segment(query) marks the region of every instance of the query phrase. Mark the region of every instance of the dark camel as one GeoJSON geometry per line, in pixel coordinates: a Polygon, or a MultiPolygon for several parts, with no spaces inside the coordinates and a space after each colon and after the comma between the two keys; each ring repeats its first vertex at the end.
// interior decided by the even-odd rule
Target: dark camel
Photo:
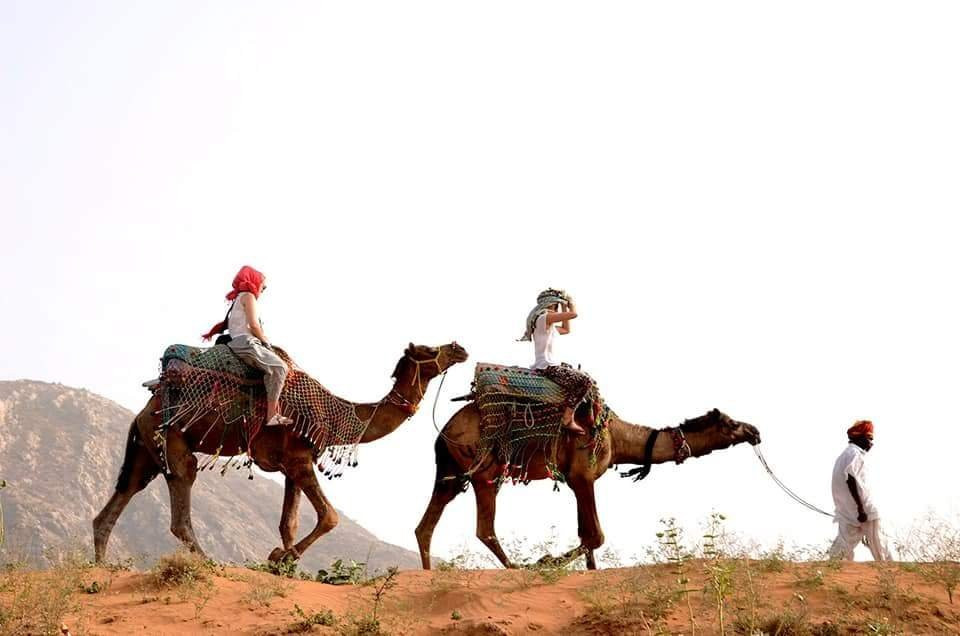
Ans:
{"type": "MultiPolygon", "coordinates": [[[[290,558],[298,559],[309,546],[338,524],[338,514],[323,494],[315,472],[316,455],[312,447],[285,426],[263,427],[251,445],[251,456],[255,464],[264,471],[284,473],[285,489],[280,527],[282,546],[274,549],[268,557],[274,561],[290,558]],[[302,491],[318,513],[316,527],[295,544],[300,496],[302,491]]],[[[359,443],[372,442],[392,432],[413,415],[429,382],[453,365],[467,360],[467,353],[457,342],[438,347],[416,346],[411,343],[394,370],[395,383],[390,393],[380,402],[354,405],[360,419],[372,418],[359,443]]],[[[222,423],[205,417],[181,434],[175,427],[168,432],[167,452],[170,474],[165,475],[171,503],[171,532],[192,551],[202,554],[191,523],[191,489],[197,474],[198,461],[194,453],[215,454],[223,432],[225,437],[220,455],[235,456],[243,453],[238,427],[234,426],[224,433],[222,423]],[[212,425],[214,431],[205,435],[212,425]]],[[[147,486],[162,470],[160,455],[154,441],[154,432],[159,423],[157,398],[153,397],[136,417],[128,434],[125,455],[114,494],[93,522],[96,562],[103,561],[111,532],[118,518],[133,496],[147,486]]]]}
{"type": "MultiPolygon", "coordinates": [[[[514,567],[502,548],[495,533],[495,507],[498,488],[496,478],[503,473],[504,466],[488,456],[470,476],[465,473],[475,464],[480,428],[480,414],[475,403],[469,403],[459,410],[446,425],[435,444],[437,470],[432,498],[415,532],[424,569],[430,569],[430,545],[434,529],[447,505],[471,483],[474,488],[477,512],[477,536],[507,568],[514,567]]],[[[579,546],[562,556],[558,562],[567,562],[585,553],[588,569],[596,569],[594,551],[605,542],[597,514],[594,495],[594,482],[615,464],[644,464],[646,442],[655,429],[631,424],[611,415],[607,429],[603,433],[603,444],[592,466],[590,459],[592,450],[586,446],[584,437],[563,433],[557,449],[557,467],[574,493],[577,501],[579,546]]],[[[694,458],[744,442],[759,444],[759,431],[752,425],[736,421],[715,409],[705,415],[685,422],[681,427],[694,458]]],[[[657,437],[649,460],[650,464],[674,461],[676,456],[671,435],[665,432],[657,437]]],[[[549,478],[545,453],[533,453],[526,477],[533,481],[549,478]]],[[[576,416],[585,429],[589,428],[583,417],[587,410],[581,407],[576,416]]]]}

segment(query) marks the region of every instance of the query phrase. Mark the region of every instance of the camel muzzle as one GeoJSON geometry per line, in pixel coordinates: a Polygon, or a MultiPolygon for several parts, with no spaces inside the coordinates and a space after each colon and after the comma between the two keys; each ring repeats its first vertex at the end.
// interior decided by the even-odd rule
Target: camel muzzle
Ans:
{"type": "Polygon", "coordinates": [[[746,432],[745,440],[753,446],[759,445],[761,442],[761,437],[759,431],[755,426],[742,422],[740,423],[746,432]]]}

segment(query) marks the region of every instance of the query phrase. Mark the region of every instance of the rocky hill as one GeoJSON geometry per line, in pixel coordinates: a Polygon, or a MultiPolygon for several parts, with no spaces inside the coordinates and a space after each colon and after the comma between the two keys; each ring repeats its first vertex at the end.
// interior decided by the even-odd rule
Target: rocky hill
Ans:
{"type": "MultiPolygon", "coordinates": [[[[1,493],[7,538],[0,560],[21,559],[41,564],[47,552],[77,547],[92,554],[91,522],[111,494],[119,471],[126,434],[134,414],[109,400],[85,390],[43,382],[24,380],[0,383],[0,477],[9,484],[1,493]]],[[[222,478],[218,472],[202,472],[193,490],[193,524],[204,550],[216,560],[238,562],[262,560],[279,543],[278,526],[283,487],[259,474],[249,481],[247,470],[230,470],[222,478]]],[[[109,560],[131,557],[140,562],[148,562],[157,556],[175,550],[178,544],[169,531],[169,504],[164,480],[158,477],[146,490],[137,495],[121,517],[111,538],[108,553],[109,560]]],[[[415,553],[383,542],[341,513],[339,526],[315,543],[301,562],[301,568],[311,572],[339,558],[368,562],[372,568],[382,569],[388,566],[415,567],[420,563],[415,553]]],[[[301,504],[301,535],[315,523],[315,514],[307,503],[301,504]]]]}

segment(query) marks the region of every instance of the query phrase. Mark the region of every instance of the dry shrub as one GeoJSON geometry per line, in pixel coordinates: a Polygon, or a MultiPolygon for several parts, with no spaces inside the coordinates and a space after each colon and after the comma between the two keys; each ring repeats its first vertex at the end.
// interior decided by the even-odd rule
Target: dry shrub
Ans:
{"type": "Polygon", "coordinates": [[[0,607],[0,636],[11,636],[25,634],[55,635],[61,633],[60,628],[66,615],[81,609],[75,597],[84,587],[83,578],[90,565],[77,555],[70,553],[61,557],[51,570],[33,573],[12,568],[0,573],[0,592],[6,595],[7,599],[0,607]]]}
{"type": "Polygon", "coordinates": [[[171,554],[160,557],[155,565],[151,570],[151,576],[154,584],[159,588],[173,588],[199,581],[210,580],[213,570],[213,564],[197,554],[184,550],[179,550],[171,554]]]}
{"type": "Polygon", "coordinates": [[[295,604],[292,614],[298,619],[287,627],[286,634],[311,632],[315,626],[336,626],[338,621],[332,611],[326,609],[316,612],[307,613],[299,605],[295,604]]]}
{"type": "Polygon", "coordinates": [[[242,599],[249,604],[261,607],[268,607],[272,599],[278,597],[286,597],[293,585],[281,577],[269,576],[258,576],[248,582],[249,586],[247,592],[242,599]]]}
{"type": "Polygon", "coordinates": [[[214,594],[215,588],[213,577],[215,567],[213,563],[198,555],[184,550],[180,550],[172,554],[161,557],[151,571],[151,580],[158,589],[175,589],[181,601],[193,603],[195,610],[195,618],[199,619],[201,612],[214,594]]]}
{"type": "Polygon", "coordinates": [[[916,570],[920,576],[944,590],[951,604],[954,600],[954,593],[960,584],[960,522],[947,520],[931,513],[917,522],[897,544],[901,556],[917,561],[916,570]]]}
{"type": "Polygon", "coordinates": [[[624,576],[613,573],[600,572],[595,583],[582,589],[580,594],[590,609],[580,622],[599,625],[604,629],[615,629],[622,631],[641,629],[647,633],[660,633],[665,629],[666,621],[678,599],[678,595],[675,589],[657,582],[655,578],[637,568],[624,576]]]}

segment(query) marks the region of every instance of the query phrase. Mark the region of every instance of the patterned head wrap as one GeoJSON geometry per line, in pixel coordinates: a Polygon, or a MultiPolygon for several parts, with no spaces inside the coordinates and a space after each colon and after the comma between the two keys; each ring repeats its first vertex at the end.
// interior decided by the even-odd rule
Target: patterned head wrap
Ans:
{"type": "MultiPolygon", "coordinates": [[[[252,293],[258,299],[262,288],[265,277],[261,272],[249,266],[245,265],[238,272],[233,279],[231,291],[226,295],[226,299],[230,301],[235,300],[240,293],[245,292],[252,293]]],[[[214,325],[206,334],[201,337],[205,341],[209,341],[215,334],[219,334],[226,330],[227,324],[226,319],[214,325]]]]}
{"type": "Polygon", "coordinates": [[[541,292],[538,296],[536,305],[530,312],[526,320],[526,327],[525,332],[519,341],[530,341],[538,318],[553,306],[559,303],[571,304],[571,296],[564,291],[551,288],[541,292]]]}
{"type": "Polygon", "coordinates": [[[872,421],[866,420],[859,420],[851,427],[847,431],[848,438],[851,438],[868,436],[872,437],[874,432],[874,427],[872,421]]]}

